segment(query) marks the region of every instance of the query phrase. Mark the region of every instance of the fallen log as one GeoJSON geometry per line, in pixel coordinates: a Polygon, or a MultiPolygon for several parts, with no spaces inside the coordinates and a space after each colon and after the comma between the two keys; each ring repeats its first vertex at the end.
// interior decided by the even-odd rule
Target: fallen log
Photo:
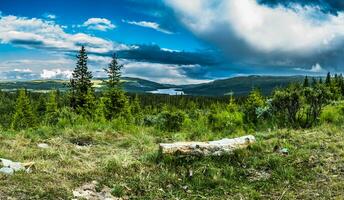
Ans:
{"type": "Polygon", "coordinates": [[[183,155],[206,156],[217,156],[230,153],[237,149],[241,149],[245,148],[256,141],[254,136],[250,135],[231,139],[224,139],[216,141],[202,142],[187,142],[165,143],[160,143],[159,145],[160,153],[167,155],[183,155]]]}

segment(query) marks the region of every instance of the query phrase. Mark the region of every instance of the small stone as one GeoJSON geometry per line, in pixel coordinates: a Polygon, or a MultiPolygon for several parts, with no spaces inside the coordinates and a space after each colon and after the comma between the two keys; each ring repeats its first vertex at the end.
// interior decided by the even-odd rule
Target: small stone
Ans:
{"type": "Polygon", "coordinates": [[[0,159],[2,161],[2,165],[5,167],[7,167],[13,169],[14,171],[18,171],[25,170],[25,168],[22,164],[18,162],[14,162],[10,160],[4,159],[0,159]]]}
{"type": "Polygon", "coordinates": [[[0,173],[2,173],[8,175],[12,175],[14,172],[15,171],[11,168],[7,167],[4,167],[0,168],[0,173]]]}
{"type": "Polygon", "coordinates": [[[48,144],[44,143],[40,143],[36,146],[43,149],[46,149],[50,147],[48,144]]]}
{"type": "Polygon", "coordinates": [[[283,148],[279,150],[280,153],[284,155],[288,155],[289,151],[287,148],[283,148]]]}

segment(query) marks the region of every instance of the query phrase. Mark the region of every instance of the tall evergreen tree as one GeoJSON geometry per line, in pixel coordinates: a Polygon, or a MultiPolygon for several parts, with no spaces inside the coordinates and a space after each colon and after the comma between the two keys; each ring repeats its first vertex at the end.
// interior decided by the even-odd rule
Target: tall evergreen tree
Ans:
{"type": "Polygon", "coordinates": [[[332,85],[331,84],[331,76],[330,72],[328,72],[326,77],[325,84],[328,86],[332,85]]]}
{"type": "Polygon", "coordinates": [[[317,80],[314,76],[312,79],[312,85],[311,83],[312,87],[315,87],[317,84],[317,80]]]}
{"type": "Polygon", "coordinates": [[[72,79],[70,81],[69,85],[71,92],[71,96],[70,103],[72,108],[83,108],[87,103],[87,97],[86,99],[87,94],[91,89],[92,91],[92,84],[91,80],[93,77],[91,71],[88,70],[87,63],[87,59],[88,59],[85,47],[83,45],[77,56],[78,61],[72,75],[72,79]]]}
{"type": "Polygon", "coordinates": [[[303,82],[303,87],[309,87],[309,83],[308,76],[305,76],[304,83],[303,82]]]}
{"type": "Polygon", "coordinates": [[[57,112],[58,110],[57,95],[57,91],[53,91],[51,92],[50,92],[48,97],[45,110],[46,110],[45,115],[45,119],[47,123],[52,124],[56,124],[58,120],[57,112]]]}
{"type": "Polygon", "coordinates": [[[34,127],[36,124],[36,120],[30,101],[29,97],[27,95],[26,91],[22,88],[19,92],[17,100],[15,109],[15,113],[12,121],[11,128],[16,130],[23,129],[31,127],[34,127]]]}
{"type": "Polygon", "coordinates": [[[121,116],[129,116],[130,114],[130,110],[127,97],[124,93],[120,86],[120,82],[121,74],[120,70],[123,68],[123,65],[118,64],[116,57],[116,55],[114,54],[111,62],[108,67],[105,70],[108,76],[108,80],[105,81],[105,82],[107,86],[107,90],[105,93],[104,101],[105,109],[105,115],[106,119],[110,120],[116,117],[121,116]]]}
{"type": "Polygon", "coordinates": [[[112,88],[117,88],[120,86],[121,70],[123,67],[123,65],[120,65],[117,61],[116,54],[113,54],[112,60],[108,67],[104,69],[108,76],[108,80],[106,81],[105,81],[108,87],[109,88],[114,89],[112,88]]]}

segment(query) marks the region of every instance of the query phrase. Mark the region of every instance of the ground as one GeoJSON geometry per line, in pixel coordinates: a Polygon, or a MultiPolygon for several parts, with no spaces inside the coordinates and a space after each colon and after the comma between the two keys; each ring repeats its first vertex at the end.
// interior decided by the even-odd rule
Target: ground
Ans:
{"type": "MultiPolygon", "coordinates": [[[[185,158],[161,157],[158,153],[158,143],[194,139],[202,140],[209,139],[218,139],[216,133],[208,137],[203,135],[199,137],[184,132],[174,133],[165,133],[149,127],[141,127],[121,125],[117,123],[110,124],[90,123],[71,127],[63,128],[42,127],[37,129],[18,132],[4,131],[0,134],[0,157],[22,162],[36,162],[31,173],[16,173],[11,176],[0,174],[0,199],[6,199],[11,197],[15,199],[73,199],[73,190],[85,184],[96,181],[98,190],[105,188],[110,188],[112,195],[124,199],[341,199],[344,189],[344,129],[336,126],[326,125],[309,130],[290,130],[286,129],[251,133],[245,133],[256,135],[257,143],[244,150],[238,150],[234,154],[219,157],[199,158],[185,158]],[[50,148],[44,149],[36,146],[40,143],[47,143],[50,148]],[[279,151],[284,148],[284,152],[279,151]]],[[[229,139],[239,135],[228,135],[229,139]]]]}

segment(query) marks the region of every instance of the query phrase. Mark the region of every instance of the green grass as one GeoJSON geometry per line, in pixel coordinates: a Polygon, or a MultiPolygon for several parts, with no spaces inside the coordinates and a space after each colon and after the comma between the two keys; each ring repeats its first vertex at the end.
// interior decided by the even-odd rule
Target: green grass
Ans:
{"type": "MultiPolygon", "coordinates": [[[[336,126],[326,125],[310,130],[280,130],[269,132],[260,132],[254,133],[258,142],[245,150],[240,150],[231,155],[219,157],[197,158],[188,158],[160,157],[158,153],[158,143],[182,140],[192,140],[218,139],[225,135],[208,133],[198,136],[187,131],[176,133],[168,133],[159,131],[153,128],[130,126],[118,123],[89,123],[65,128],[42,127],[38,129],[19,132],[1,132],[0,137],[0,157],[22,162],[35,162],[35,167],[31,174],[17,173],[11,177],[0,174],[0,199],[7,197],[15,197],[19,199],[72,199],[72,190],[86,183],[95,180],[99,182],[99,187],[107,186],[112,189],[112,194],[118,197],[127,197],[131,199],[337,199],[342,198],[344,187],[344,139],[343,128],[336,126]],[[283,155],[275,151],[276,147],[288,148],[290,155],[283,155]],[[50,149],[39,149],[36,144],[43,142],[50,144],[50,149]],[[77,141],[86,141],[90,146],[76,146],[77,141]]],[[[227,137],[234,137],[239,135],[227,135],[227,137]]]]}

